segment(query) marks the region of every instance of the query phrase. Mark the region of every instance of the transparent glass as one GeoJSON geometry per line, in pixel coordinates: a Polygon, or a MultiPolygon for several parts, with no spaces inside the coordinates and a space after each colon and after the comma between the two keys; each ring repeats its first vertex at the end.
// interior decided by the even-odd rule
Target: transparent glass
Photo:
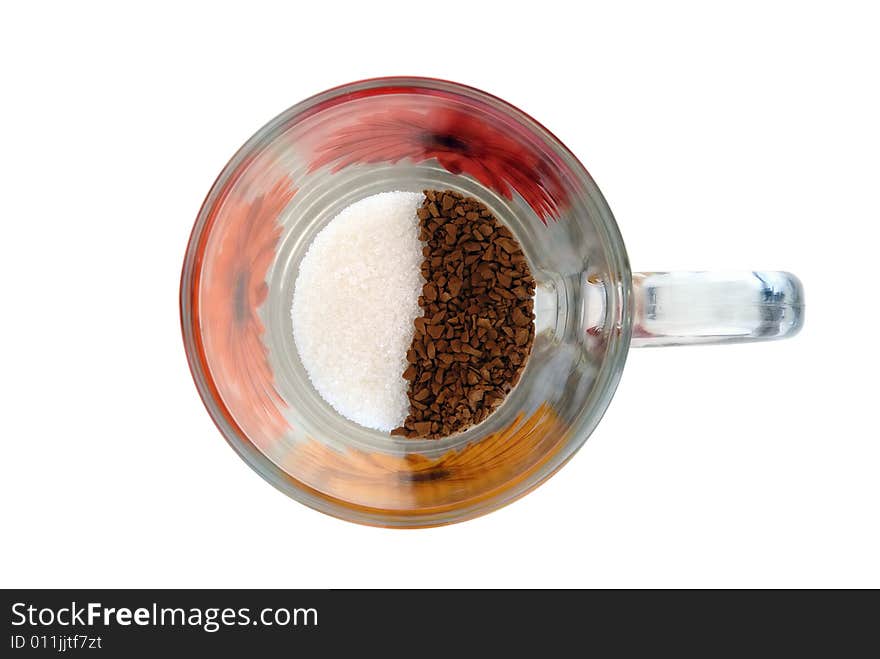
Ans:
{"type": "Polygon", "coordinates": [[[227,441],[252,468],[284,493],[318,510],[353,522],[394,527],[419,527],[457,522],[494,510],[529,492],[559,469],[589,437],[613,397],[635,329],[634,346],[774,338],[795,333],[802,322],[802,293],[797,279],[783,273],[747,273],[718,276],[704,273],[644,273],[632,276],[619,230],[603,197],[584,167],[553,135],[521,111],[486,93],[450,82],[415,78],[385,78],[354,83],[324,92],[287,110],[256,133],[228,163],[207,197],[197,219],[186,254],[181,281],[181,319],[186,352],[200,396],[227,441]],[[296,351],[290,307],[299,264],[314,235],[344,207],[366,196],[389,190],[421,191],[426,188],[453,189],[481,199],[519,238],[538,284],[535,299],[536,341],[522,378],[502,406],[483,423],[460,434],[437,441],[393,438],[343,419],[313,390],[296,351]]]}

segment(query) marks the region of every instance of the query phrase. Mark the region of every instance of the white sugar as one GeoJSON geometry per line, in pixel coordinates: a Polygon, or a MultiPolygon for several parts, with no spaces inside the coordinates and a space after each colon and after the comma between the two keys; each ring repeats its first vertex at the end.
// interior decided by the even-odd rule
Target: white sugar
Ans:
{"type": "Polygon", "coordinates": [[[387,432],[403,424],[409,410],[408,382],[401,377],[407,366],[406,356],[414,331],[413,321],[422,314],[418,301],[424,281],[419,270],[423,259],[416,211],[424,200],[422,193],[386,192],[363,199],[346,208],[318,233],[301,262],[293,299],[292,312],[294,339],[309,378],[322,397],[342,415],[364,426],[387,432]]]}

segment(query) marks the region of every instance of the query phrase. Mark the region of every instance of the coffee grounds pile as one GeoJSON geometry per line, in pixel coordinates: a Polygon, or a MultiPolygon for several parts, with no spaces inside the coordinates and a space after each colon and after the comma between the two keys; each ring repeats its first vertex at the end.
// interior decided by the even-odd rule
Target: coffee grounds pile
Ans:
{"type": "Polygon", "coordinates": [[[485,419],[503,400],[518,381],[532,347],[535,333],[533,307],[535,284],[520,245],[506,227],[502,226],[482,203],[453,191],[426,190],[424,202],[418,211],[420,239],[424,245],[421,272],[426,281],[418,301],[423,313],[416,321],[413,339],[406,356],[408,364],[403,376],[409,383],[408,394],[410,409],[403,426],[393,430],[391,434],[414,438],[442,438],[461,431],[485,419]]]}

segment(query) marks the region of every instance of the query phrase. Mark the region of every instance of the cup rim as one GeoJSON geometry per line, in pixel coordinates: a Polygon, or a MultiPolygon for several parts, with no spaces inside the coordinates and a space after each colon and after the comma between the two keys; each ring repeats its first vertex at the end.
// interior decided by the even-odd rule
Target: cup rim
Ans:
{"type": "Polygon", "coordinates": [[[233,155],[216,178],[200,208],[187,244],[181,275],[179,298],[181,331],[190,372],[204,406],[224,439],[254,471],[273,486],[297,501],[326,514],[348,521],[379,527],[418,528],[444,525],[472,519],[505,506],[532,491],[552,476],[582,447],[600,421],[616,391],[630,345],[632,332],[632,277],[628,257],[620,231],[607,202],[587,169],[568,147],[548,129],[528,114],[505,100],[469,85],[437,78],[414,76],[389,76],[364,79],[339,85],[313,95],[286,109],[257,130],[233,155]],[[281,126],[288,126],[328,107],[360,97],[392,93],[415,92],[419,90],[444,91],[477,99],[520,121],[556,151],[582,182],[602,221],[597,224],[615,281],[608,284],[616,329],[608,333],[608,347],[591,394],[592,401],[584,403],[594,411],[586,424],[571,431],[556,459],[550,461],[531,478],[517,479],[529,483],[515,490],[506,483],[499,490],[463,504],[413,512],[362,506],[318,491],[287,473],[256,448],[237,424],[222,399],[210,373],[194,313],[201,265],[210,228],[208,224],[212,211],[230,189],[257,147],[281,126]]]}

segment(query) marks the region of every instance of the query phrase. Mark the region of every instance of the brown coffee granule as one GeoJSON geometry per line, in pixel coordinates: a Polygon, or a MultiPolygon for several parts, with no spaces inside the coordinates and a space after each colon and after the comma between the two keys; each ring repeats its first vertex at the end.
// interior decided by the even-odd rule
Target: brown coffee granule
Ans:
{"type": "Polygon", "coordinates": [[[410,413],[402,426],[390,434],[414,438],[443,438],[484,420],[503,400],[518,381],[531,350],[535,334],[533,307],[535,283],[519,243],[507,227],[503,226],[481,202],[452,191],[425,190],[425,200],[418,213],[424,259],[420,270],[426,282],[418,302],[424,314],[416,319],[413,339],[407,354],[408,366],[402,376],[409,382],[410,413]]]}

